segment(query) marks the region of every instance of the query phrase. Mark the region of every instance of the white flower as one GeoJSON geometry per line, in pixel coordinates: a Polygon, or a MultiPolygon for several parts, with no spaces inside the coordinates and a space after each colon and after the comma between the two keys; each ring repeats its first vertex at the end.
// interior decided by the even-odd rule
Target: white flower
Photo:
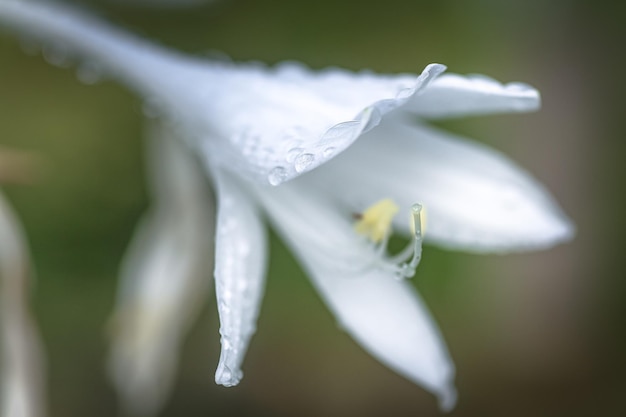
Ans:
{"type": "Polygon", "coordinates": [[[211,241],[206,238],[212,206],[202,184],[208,172],[217,200],[215,275],[222,349],[215,382],[230,387],[242,378],[241,365],[255,326],[263,291],[267,248],[262,217],[264,212],[293,250],[338,321],[364,348],[391,368],[437,395],[444,410],[455,405],[454,369],[441,336],[417,293],[402,277],[410,276],[420,259],[422,238],[440,246],[477,252],[522,250],[548,247],[572,237],[573,227],[540,184],[500,153],[424,125],[426,119],[506,112],[529,111],[539,108],[538,91],[521,83],[504,85],[488,78],[441,74],[443,65],[431,64],[419,75],[380,75],[331,69],[315,72],[293,62],[269,68],[262,65],[215,62],[184,56],[142,41],[72,10],[31,2],[0,0],[0,23],[44,42],[44,48],[60,51],[125,83],[144,97],[151,113],[161,116],[152,128],[153,163],[151,173],[156,208],[142,224],[123,271],[124,281],[113,326],[116,333],[111,364],[113,378],[133,412],[154,414],[166,397],[181,338],[208,289],[202,275],[211,241]],[[394,258],[386,253],[386,240],[393,231],[415,236],[406,253],[394,258]],[[408,213],[414,202],[427,207],[428,224],[424,225],[417,205],[412,222],[394,215],[397,206],[408,213]]]}

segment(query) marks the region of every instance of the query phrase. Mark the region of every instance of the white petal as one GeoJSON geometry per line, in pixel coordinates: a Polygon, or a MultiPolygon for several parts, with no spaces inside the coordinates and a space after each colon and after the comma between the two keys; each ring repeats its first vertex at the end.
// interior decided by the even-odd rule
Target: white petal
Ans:
{"type": "MultiPolygon", "coordinates": [[[[435,64],[428,66],[420,76],[379,76],[369,73],[352,73],[335,69],[330,69],[315,73],[299,65],[288,63],[280,66],[273,70],[261,67],[243,66],[228,68],[230,81],[215,91],[212,97],[219,97],[211,108],[219,130],[219,136],[229,138],[229,145],[235,149],[234,156],[219,159],[229,168],[250,175],[263,182],[277,185],[312,169],[332,158],[352,144],[362,133],[371,129],[379,123],[383,115],[400,106],[411,96],[415,94],[442,71],[445,67],[435,64]]],[[[201,144],[203,150],[209,155],[217,153],[212,142],[204,140],[201,144]]]]}
{"type": "Polygon", "coordinates": [[[274,69],[255,64],[218,63],[182,56],[142,41],[66,7],[26,2],[0,2],[0,22],[25,34],[36,37],[53,46],[57,44],[69,54],[78,54],[92,61],[139,92],[150,102],[158,104],[161,111],[178,122],[186,137],[195,139],[207,158],[265,183],[276,185],[318,166],[344,150],[361,134],[377,125],[384,114],[402,105],[445,69],[443,65],[431,64],[419,75],[377,75],[367,72],[353,73],[336,69],[314,72],[298,64],[286,63],[274,69]]]}
{"type": "Polygon", "coordinates": [[[241,367],[251,337],[256,330],[256,323],[263,294],[266,269],[267,245],[264,226],[259,213],[250,197],[240,189],[238,184],[225,173],[215,171],[214,176],[219,204],[218,209],[216,243],[216,260],[215,275],[222,350],[215,377],[216,384],[227,386],[233,386],[239,383],[243,375],[241,367]]]}
{"type": "Polygon", "coordinates": [[[43,386],[44,362],[38,335],[29,311],[28,302],[30,295],[30,267],[26,245],[22,231],[15,216],[7,203],[0,193],[0,338],[2,355],[0,366],[2,370],[0,400],[0,417],[43,417],[45,413],[43,386]]]}
{"type": "Polygon", "coordinates": [[[439,399],[442,410],[449,410],[454,407],[456,400],[456,392],[453,385],[454,367],[437,327],[419,296],[407,281],[399,281],[390,273],[377,270],[371,270],[357,277],[350,277],[332,269],[332,264],[324,263],[323,258],[306,263],[318,290],[343,327],[369,352],[390,368],[435,394],[439,399]]]}
{"type": "Polygon", "coordinates": [[[362,347],[390,368],[438,396],[442,409],[450,410],[454,405],[457,396],[453,385],[454,368],[442,338],[428,311],[417,294],[407,282],[397,280],[392,273],[375,266],[377,254],[352,230],[350,213],[343,213],[310,188],[300,190],[299,180],[271,190],[261,190],[259,194],[273,223],[308,271],[317,289],[344,329],[351,334],[362,347]]]}
{"type": "Polygon", "coordinates": [[[109,370],[114,383],[122,398],[124,406],[134,414],[155,415],[167,399],[176,371],[182,339],[198,314],[209,293],[213,222],[212,201],[207,189],[203,169],[184,146],[164,126],[152,126],[149,153],[151,188],[154,205],[141,222],[124,262],[120,292],[112,323],[113,336],[109,370]]]}
{"type": "Polygon", "coordinates": [[[540,106],[540,96],[538,91],[530,86],[522,83],[516,83],[502,84],[497,81],[482,75],[475,75],[463,76],[455,74],[446,74],[434,80],[419,96],[413,97],[407,105],[405,109],[425,118],[440,118],[457,117],[495,113],[524,112],[537,110],[540,106]]]}
{"type": "MultiPolygon", "coordinates": [[[[384,123],[367,135],[348,151],[323,168],[301,179],[306,182],[326,183],[329,191],[343,201],[350,202],[357,212],[378,199],[390,197],[409,212],[411,204],[418,202],[425,206],[427,217],[425,240],[447,247],[475,251],[503,251],[537,249],[551,246],[573,237],[573,226],[543,186],[504,155],[483,145],[429,127],[412,125],[398,119],[384,123]]],[[[396,216],[396,225],[409,233],[408,216],[396,216]]]]}

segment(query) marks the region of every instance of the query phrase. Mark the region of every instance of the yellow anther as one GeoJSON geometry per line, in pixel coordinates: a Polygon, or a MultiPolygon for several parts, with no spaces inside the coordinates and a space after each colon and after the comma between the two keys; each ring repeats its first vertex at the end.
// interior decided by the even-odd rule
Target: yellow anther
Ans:
{"type": "Polygon", "coordinates": [[[356,232],[366,237],[375,243],[379,243],[388,236],[393,218],[398,211],[398,206],[390,199],[382,199],[368,208],[358,217],[359,219],[354,225],[356,232]]]}

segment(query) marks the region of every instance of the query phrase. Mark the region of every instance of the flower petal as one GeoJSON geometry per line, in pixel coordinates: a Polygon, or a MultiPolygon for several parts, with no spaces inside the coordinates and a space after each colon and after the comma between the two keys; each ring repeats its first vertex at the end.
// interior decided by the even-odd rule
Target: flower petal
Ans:
{"type": "MultiPolygon", "coordinates": [[[[221,91],[215,92],[212,116],[217,123],[211,123],[220,129],[219,136],[229,138],[229,145],[235,149],[234,154],[220,159],[224,165],[252,177],[261,182],[277,185],[313,169],[329,160],[350,146],[360,135],[376,126],[385,114],[405,103],[408,98],[416,94],[446,68],[442,65],[434,64],[428,66],[420,76],[379,76],[369,73],[352,73],[336,69],[329,69],[315,73],[299,64],[285,63],[274,69],[241,65],[237,67],[228,68],[230,81],[220,85],[221,91]]],[[[203,141],[198,144],[207,155],[216,154],[215,142],[203,141]]]]}
{"type": "Polygon", "coordinates": [[[239,383],[243,375],[241,367],[251,337],[256,330],[256,323],[263,294],[266,269],[267,245],[264,226],[259,213],[250,197],[241,190],[236,182],[223,172],[214,172],[218,201],[218,215],[217,220],[215,277],[222,349],[215,377],[216,384],[227,386],[233,386],[239,383]]]}
{"type": "MultiPolygon", "coordinates": [[[[376,200],[389,197],[408,211],[411,204],[418,202],[424,205],[427,211],[426,240],[445,247],[478,252],[487,251],[509,251],[545,248],[569,239],[573,236],[574,227],[542,185],[504,155],[481,144],[425,126],[410,125],[408,121],[397,118],[386,122],[363,138],[349,150],[323,168],[302,178],[303,182],[327,184],[328,190],[347,204],[352,204],[356,212],[376,200]]],[[[409,223],[405,216],[397,216],[395,225],[410,234],[409,223]]]]}
{"type": "Polygon", "coordinates": [[[413,97],[407,105],[405,109],[422,117],[434,119],[488,114],[495,113],[524,112],[537,110],[540,106],[540,96],[538,91],[531,86],[521,83],[502,84],[497,81],[482,75],[472,75],[464,76],[448,73],[436,79],[425,89],[421,95],[413,97]]]}
{"type": "Polygon", "coordinates": [[[179,352],[183,337],[197,316],[210,290],[210,275],[213,221],[212,211],[213,203],[208,192],[203,170],[199,164],[166,127],[153,125],[150,132],[149,177],[154,205],[141,222],[133,240],[123,266],[120,291],[112,323],[113,336],[109,368],[111,377],[122,398],[124,407],[134,414],[155,415],[167,399],[176,371],[179,352]]]}
{"type": "Polygon", "coordinates": [[[368,72],[354,73],[336,69],[314,72],[298,64],[286,63],[272,69],[256,64],[219,63],[186,57],[145,42],[67,7],[34,2],[0,1],[0,23],[25,34],[39,38],[47,45],[57,45],[69,55],[80,55],[140,93],[148,102],[157,104],[161,112],[177,122],[184,136],[195,139],[207,158],[262,182],[277,185],[316,167],[343,151],[360,135],[377,125],[384,114],[402,105],[445,69],[444,65],[431,64],[419,75],[376,75],[368,72]]]}
{"type": "Polygon", "coordinates": [[[44,363],[39,337],[29,311],[28,304],[30,285],[29,259],[23,233],[15,216],[8,204],[0,193],[0,328],[2,382],[0,396],[0,416],[5,417],[41,417],[45,415],[44,390],[44,363]]]}
{"type": "Polygon", "coordinates": [[[301,189],[299,180],[270,190],[261,190],[259,194],[274,225],[295,252],[324,300],[337,318],[341,326],[366,350],[390,368],[438,396],[442,409],[449,410],[455,405],[456,394],[453,384],[454,368],[442,338],[429,313],[418,295],[408,282],[397,280],[393,273],[377,267],[375,263],[378,255],[353,231],[349,215],[342,216],[338,209],[311,188],[301,189]]]}

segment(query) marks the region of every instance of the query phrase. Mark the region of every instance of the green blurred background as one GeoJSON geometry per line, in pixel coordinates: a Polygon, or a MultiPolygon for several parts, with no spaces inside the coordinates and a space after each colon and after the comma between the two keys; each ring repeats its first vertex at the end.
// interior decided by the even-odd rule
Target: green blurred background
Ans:
{"type": "MultiPolygon", "coordinates": [[[[626,288],[624,281],[624,125],[626,10],[620,2],[513,0],[363,2],[271,0],[224,0],[192,9],[149,9],[100,0],[92,6],[107,19],[161,43],[198,55],[219,50],[238,60],[257,60],[272,63],[287,59],[301,60],[316,69],[331,66],[387,72],[419,72],[427,63],[442,62],[456,73],[484,73],[503,81],[526,81],[542,91],[544,108],[537,114],[487,117],[444,123],[445,127],[481,140],[508,153],[547,185],[579,228],[576,241],[545,252],[503,256],[475,256],[428,247],[414,282],[433,311],[455,359],[460,400],[451,416],[626,416],[624,400],[626,288]]],[[[117,415],[117,406],[103,370],[106,350],[105,324],[114,299],[118,266],[137,220],[147,205],[143,168],[141,101],[111,80],[87,87],[77,81],[74,70],[56,68],[23,53],[14,37],[0,33],[0,145],[35,153],[39,158],[37,179],[33,185],[4,187],[27,229],[37,269],[37,286],[33,301],[48,355],[50,413],[56,417],[117,415]]],[[[433,397],[376,362],[340,331],[304,275],[278,239],[272,238],[271,268],[259,326],[244,366],[246,376],[239,387],[226,389],[212,383],[220,348],[215,303],[212,297],[184,348],[180,378],[164,416],[429,416],[438,414],[433,397]]]]}

